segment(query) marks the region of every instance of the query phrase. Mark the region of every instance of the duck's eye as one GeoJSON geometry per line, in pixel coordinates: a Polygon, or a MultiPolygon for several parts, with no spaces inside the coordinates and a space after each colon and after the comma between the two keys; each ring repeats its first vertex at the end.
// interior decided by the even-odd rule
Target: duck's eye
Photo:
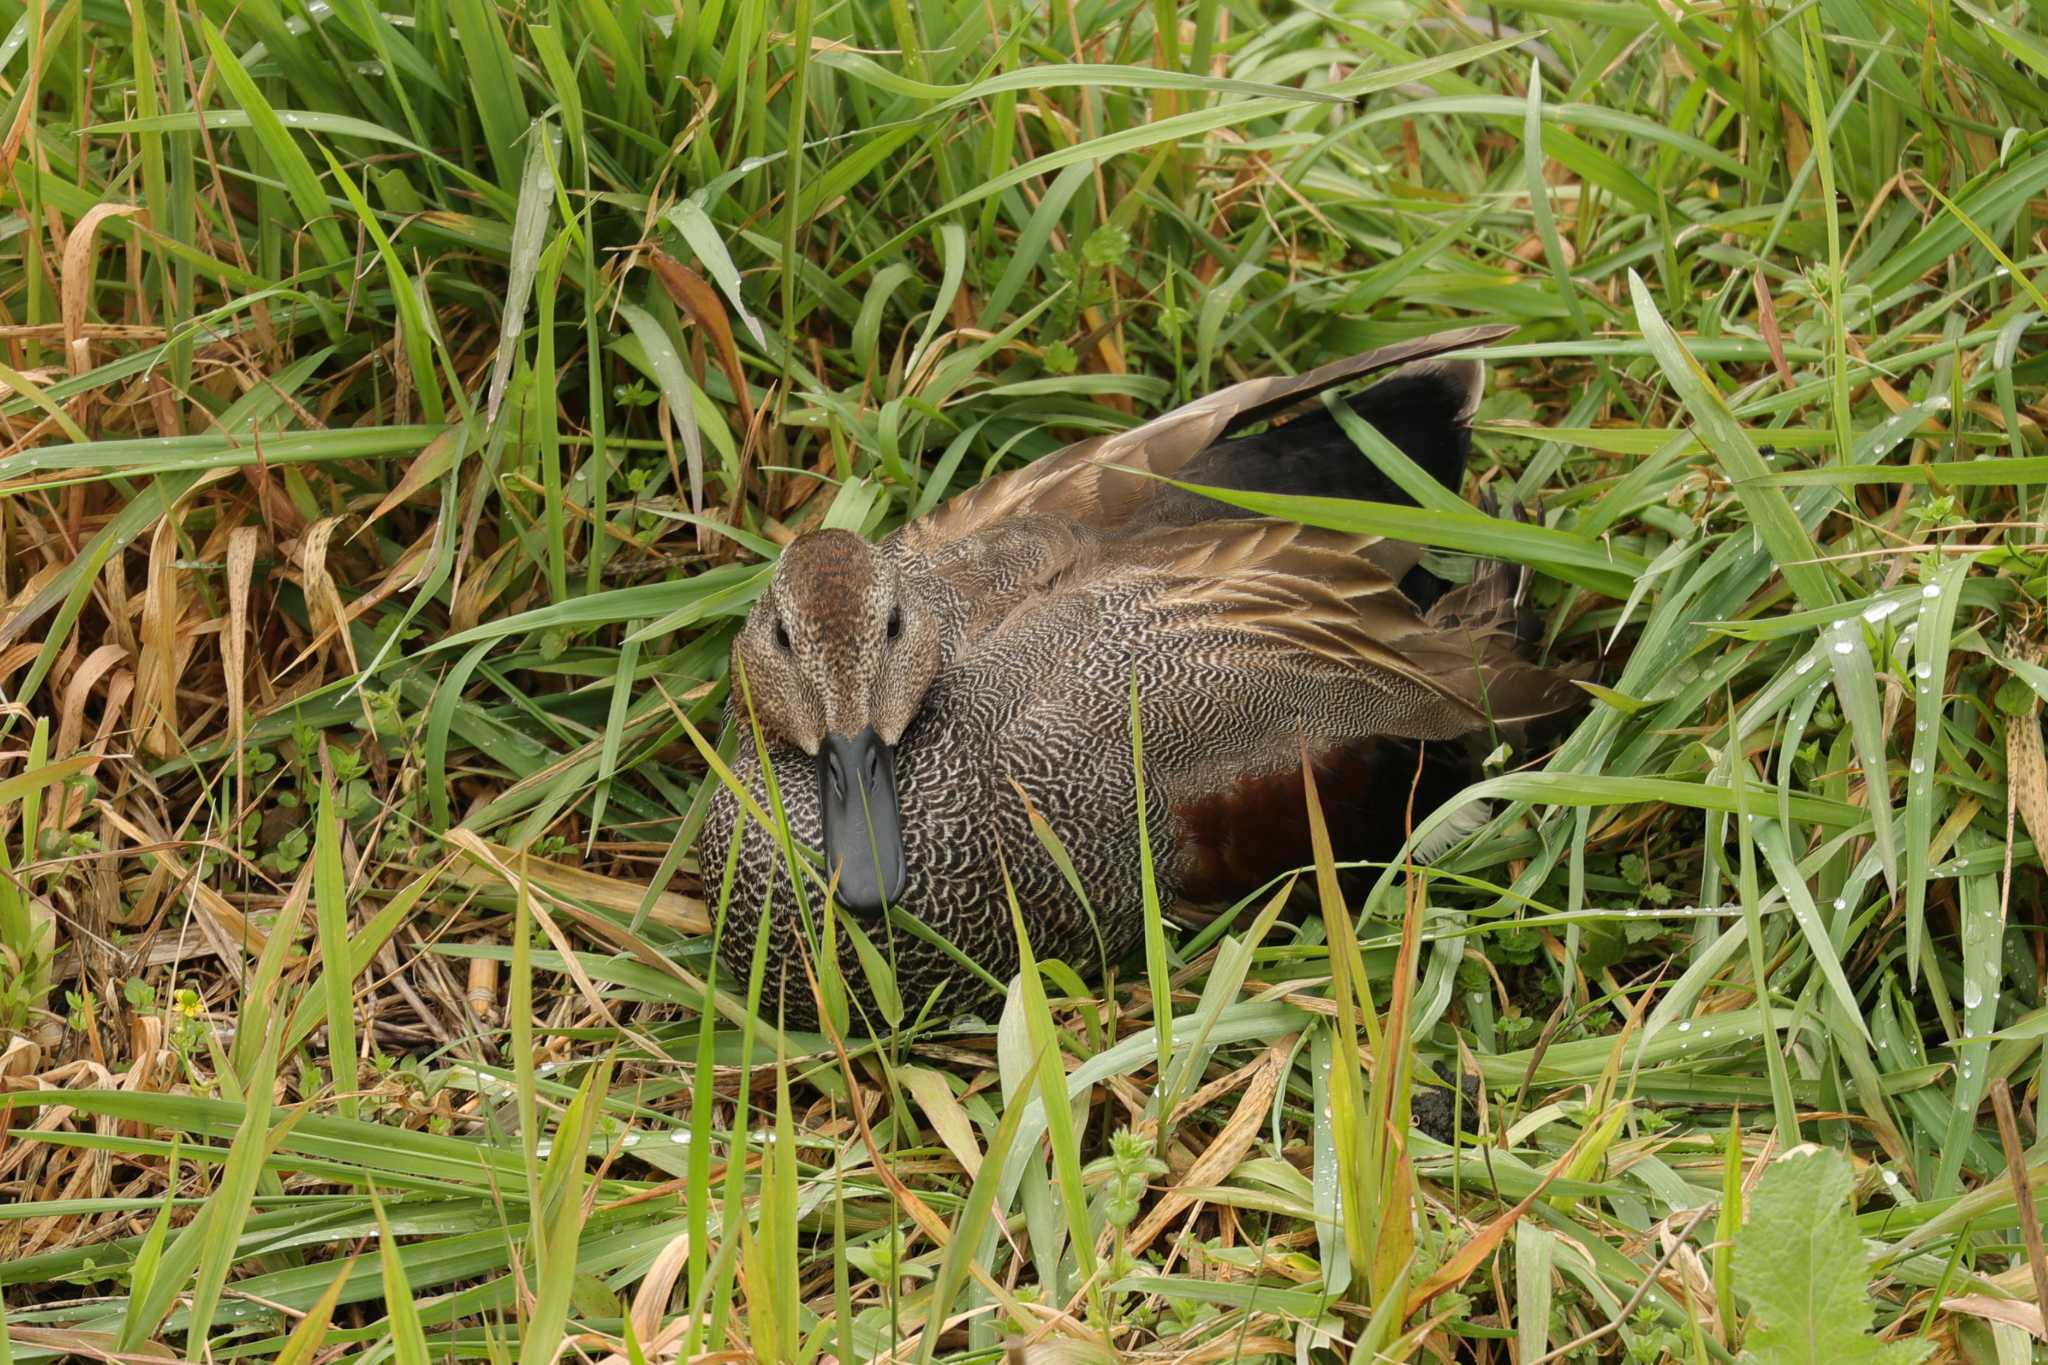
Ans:
{"type": "Polygon", "coordinates": [[[886,621],[886,636],[891,641],[896,640],[900,635],[902,627],[901,613],[899,608],[892,607],[886,621]]]}
{"type": "Polygon", "coordinates": [[[784,652],[788,652],[792,649],[791,639],[786,626],[779,621],[775,624],[774,637],[777,647],[784,652]]]}

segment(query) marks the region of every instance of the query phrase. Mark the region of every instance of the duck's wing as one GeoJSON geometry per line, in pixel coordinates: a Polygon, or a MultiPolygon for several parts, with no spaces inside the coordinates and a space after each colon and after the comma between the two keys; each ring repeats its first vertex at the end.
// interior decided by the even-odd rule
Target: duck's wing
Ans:
{"type": "Polygon", "coordinates": [[[1175,477],[1195,458],[1232,432],[1279,415],[1327,389],[1369,375],[1490,341],[1515,330],[1511,326],[1483,325],[1435,333],[1349,357],[1296,376],[1255,379],[1223,388],[1130,430],[1085,440],[963,493],[897,533],[906,550],[921,557],[936,554],[949,544],[972,538],[1009,519],[1029,515],[1064,517],[1084,527],[1105,530],[1121,526],[1158,486],[1153,476],[1175,477]]]}
{"type": "Polygon", "coordinates": [[[1484,581],[1449,595],[1437,609],[1421,612],[1370,556],[1374,540],[1265,518],[1168,529],[1110,540],[1046,593],[1048,610],[1059,596],[1143,583],[1143,649],[1158,659],[1193,658],[1220,667],[1245,706],[1258,707],[1261,697],[1288,697],[1304,718],[1324,718],[1334,729],[1414,739],[1443,739],[1559,714],[1584,700],[1567,675],[1529,662],[1511,595],[1484,581]]]}

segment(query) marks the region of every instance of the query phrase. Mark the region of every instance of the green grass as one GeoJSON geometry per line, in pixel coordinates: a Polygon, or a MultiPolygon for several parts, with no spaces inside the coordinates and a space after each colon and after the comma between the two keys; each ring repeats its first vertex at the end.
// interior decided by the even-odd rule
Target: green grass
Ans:
{"type": "MultiPolygon", "coordinates": [[[[1836,1269],[1882,1335],[1974,1363],[2032,1360],[2036,1288],[2013,1171],[2048,1177],[2047,879],[2021,808],[2048,814],[2038,721],[2048,366],[2048,30],[2031,6],[1889,0],[1437,3],[621,3],[0,0],[0,1362],[98,1352],[303,1360],[650,1359],[750,1350],[766,1360],[1098,1358],[1715,1362],[1790,1339],[1785,1277],[1836,1269]],[[1414,884],[1385,872],[1358,901],[1326,866],[1208,926],[1167,924],[1104,986],[1044,962],[985,1029],[847,1047],[759,1022],[711,952],[724,888],[699,884],[693,847],[727,684],[727,643],[778,543],[820,521],[877,534],[992,473],[1232,380],[1481,320],[1521,325],[1494,354],[1474,483],[1543,517],[1505,535],[1453,507],[1297,511],[1531,564],[1554,652],[1601,663],[1599,700],[1552,754],[1510,756],[1490,825],[1414,884]],[[1848,1216],[1803,1271],[1737,1255],[1746,1202],[1775,1155],[1805,1141],[1848,1155],[1848,1216]],[[1410,1093],[1440,1063],[1483,1078],[1482,1146],[1404,1137],[1410,1093]],[[2010,1154],[1993,1115],[2000,1085],[2018,1108],[2010,1154]]],[[[1802,1219],[1766,1195],[1756,1229],[1802,1219]]]]}

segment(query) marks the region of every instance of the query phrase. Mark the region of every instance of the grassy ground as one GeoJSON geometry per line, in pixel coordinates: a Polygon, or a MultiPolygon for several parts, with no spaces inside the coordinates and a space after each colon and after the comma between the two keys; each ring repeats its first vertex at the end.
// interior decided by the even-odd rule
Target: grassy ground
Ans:
{"type": "MultiPolygon", "coordinates": [[[[1025,1359],[1659,1361],[2034,1358],[2048,1276],[2029,1204],[2048,1164],[2040,727],[2043,536],[2048,29],[2009,0],[1402,3],[599,3],[0,0],[0,1090],[0,1358],[733,1359],[1025,1359]],[[1093,992],[1048,963],[985,1028],[847,1048],[753,1023],[712,969],[712,921],[690,849],[730,632],[775,545],[824,516],[877,532],[992,472],[1240,376],[1288,369],[1460,320],[1521,323],[1494,366],[1476,482],[1543,506],[1548,539],[1524,538],[1558,654],[1602,661],[1600,700],[1554,755],[1511,757],[1494,823],[1426,879],[1346,907],[1328,876],[1300,908],[1169,930],[1156,960],[1093,992]],[[1408,1079],[1443,1065],[1484,1079],[1478,1142],[1402,1141],[1408,1079]]],[[[1470,548],[1469,521],[1410,519],[1448,549],[1470,548]]]]}

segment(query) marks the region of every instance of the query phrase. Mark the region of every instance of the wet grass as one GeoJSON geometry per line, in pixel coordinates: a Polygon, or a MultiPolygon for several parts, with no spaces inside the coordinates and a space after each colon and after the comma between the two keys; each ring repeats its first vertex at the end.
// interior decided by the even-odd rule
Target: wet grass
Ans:
{"type": "Polygon", "coordinates": [[[1787,1359],[1784,1285],[1844,1276],[1882,1335],[1972,1362],[2030,1360],[2048,1278],[2035,1222],[2044,1091],[2042,648],[2048,37],[2027,7],[1856,0],[1679,7],[1586,0],[1309,6],[705,3],[525,6],[0,0],[0,1286],[4,1358],[585,1359],[1036,1359],[1626,1361],[1787,1359]],[[1514,756],[1476,792],[1497,814],[1424,878],[1347,887],[1327,866],[1209,926],[1171,922],[1105,986],[1044,962],[980,1028],[848,1045],[772,1029],[712,964],[720,888],[699,885],[692,845],[726,686],[726,643],[778,544],[821,520],[877,534],[987,475],[1217,386],[1468,320],[1520,324],[1494,361],[1471,492],[1541,505],[1543,533],[1503,531],[1454,508],[1320,511],[1529,561],[1554,651],[1600,664],[1598,701],[1552,753],[1514,756]],[[1752,1227],[1826,1225],[1832,1264],[1738,1254],[1745,1202],[1780,1154],[1808,1142],[1845,1155],[1846,1199],[1762,1209],[1752,1227]],[[1479,1075],[1483,1099],[1455,1150],[1407,1132],[1411,1092],[1440,1068],[1479,1075]]]}

